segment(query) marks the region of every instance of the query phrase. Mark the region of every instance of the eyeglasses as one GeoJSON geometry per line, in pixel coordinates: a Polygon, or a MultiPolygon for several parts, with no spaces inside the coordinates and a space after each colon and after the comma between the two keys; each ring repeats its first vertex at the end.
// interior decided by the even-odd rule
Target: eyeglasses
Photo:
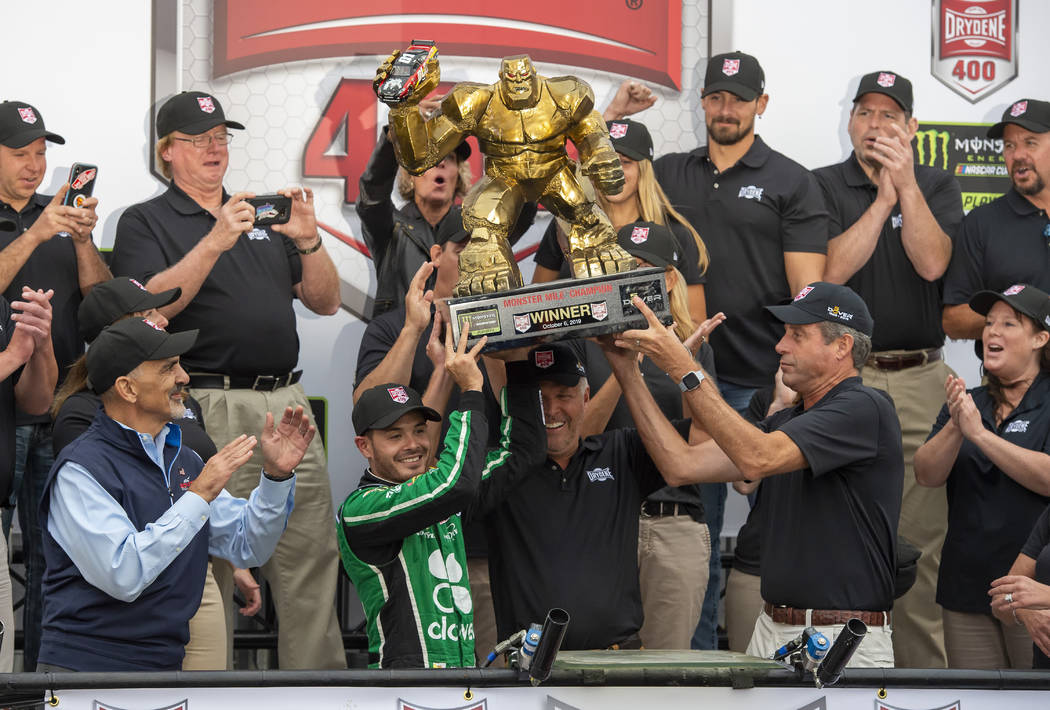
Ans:
{"type": "Polygon", "coordinates": [[[173,137],[174,140],[191,143],[195,148],[202,149],[208,148],[214,140],[216,145],[225,146],[229,144],[232,139],[232,134],[227,132],[213,135],[206,134],[198,135],[192,138],[173,137]]]}

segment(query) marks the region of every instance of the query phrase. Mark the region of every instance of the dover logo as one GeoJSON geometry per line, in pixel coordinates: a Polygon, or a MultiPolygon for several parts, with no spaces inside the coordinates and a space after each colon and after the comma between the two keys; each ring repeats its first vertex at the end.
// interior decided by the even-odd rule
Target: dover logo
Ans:
{"type": "Polygon", "coordinates": [[[627,133],[628,125],[624,123],[619,123],[613,122],[609,128],[610,136],[613,138],[623,138],[627,133]]]}
{"type": "Polygon", "coordinates": [[[591,303],[591,314],[594,319],[600,321],[605,319],[608,314],[608,307],[606,302],[602,301],[603,302],[597,302],[591,303]]]}
{"type": "Polygon", "coordinates": [[[601,482],[615,480],[610,468],[606,467],[602,467],[585,472],[590,482],[601,482]]]}
{"type": "Polygon", "coordinates": [[[794,297],[793,302],[796,302],[802,299],[812,291],[814,287],[810,286],[806,286],[794,297]]]}
{"type": "Polygon", "coordinates": [[[649,233],[649,227],[633,227],[630,239],[633,243],[640,244],[647,241],[649,233]]]}
{"type": "Polygon", "coordinates": [[[738,198],[743,198],[757,200],[761,200],[764,190],[765,189],[751,185],[745,187],[741,187],[738,194],[738,198]]]}
{"type": "Polygon", "coordinates": [[[1016,78],[1018,69],[1017,54],[1017,0],[933,0],[931,73],[937,79],[972,103],[977,102],[1016,78]]]}
{"type": "Polygon", "coordinates": [[[530,319],[528,314],[515,314],[513,317],[514,326],[516,331],[523,333],[528,332],[530,325],[530,319]]]}
{"type": "Polygon", "coordinates": [[[845,321],[849,321],[853,318],[853,314],[843,311],[842,312],[838,306],[829,306],[827,309],[828,315],[845,321]]]}
{"type": "Polygon", "coordinates": [[[404,404],[408,402],[409,398],[407,392],[403,386],[399,386],[391,388],[386,388],[392,400],[400,404],[404,404]]]}
{"type": "Polygon", "coordinates": [[[36,122],[37,118],[32,108],[28,107],[23,108],[18,108],[18,112],[22,120],[27,123],[32,124],[36,122]]]}
{"type": "Polygon", "coordinates": [[[551,367],[554,363],[554,358],[553,351],[549,350],[545,351],[538,351],[534,353],[534,358],[535,366],[544,369],[551,367]]]}
{"type": "Polygon", "coordinates": [[[881,72],[880,73],[876,81],[877,84],[885,88],[888,88],[894,86],[896,78],[896,74],[881,72]]]}
{"type": "Polygon", "coordinates": [[[200,109],[204,112],[209,114],[215,112],[215,107],[213,101],[211,97],[198,97],[197,99],[200,109]]]}
{"type": "Polygon", "coordinates": [[[1011,108],[1010,115],[1013,117],[1017,117],[1025,113],[1027,109],[1028,104],[1027,100],[1015,102],[1011,108]]]}
{"type": "Polygon", "coordinates": [[[1008,296],[1015,295],[1023,291],[1025,287],[1023,284],[1015,284],[1006,289],[1002,294],[1008,296]]]}
{"type": "Polygon", "coordinates": [[[732,76],[738,74],[740,63],[740,59],[725,59],[723,65],[723,74],[727,76],[732,76]]]}
{"type": "Polygon", "coordinates": [[[482,700],[473,702],[467,705],[452,707],[444,707],[438,708],[430,706],[426,706],[400,699],[399,698],[397,710],[487,710],[487,700],[482,700]]]}

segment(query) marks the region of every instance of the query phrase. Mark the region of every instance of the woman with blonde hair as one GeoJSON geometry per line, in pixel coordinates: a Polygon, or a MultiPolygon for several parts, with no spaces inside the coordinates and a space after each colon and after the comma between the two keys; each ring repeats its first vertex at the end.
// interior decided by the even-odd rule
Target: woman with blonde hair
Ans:
{"type": "MultiPolygon", "coordinates": [[[[630,223],[640,221],[650,222],[669,229],[675,236],[680,253],[676,262],[683,277],[689,313],[693,321],[699,323],[706,319],[706,307],[703,283],[709,260],[707,250],[700,236],[689,220],[673,207],[655,177],[652,164],[653,146],[651,136],[644,124],[628,119],[608,121],[612,144],[619,155],[625,176],[625,188],[617,195],[605,195],[596,190],[597,200],[617,230],[630,223]]],[[[532,283],[540,283],[571,276],[564,255],[566,247],[564,234],[552,220],[535,256],[536,266],[532,283]]]]}
{"type": "MultiPolygon", "coordinates": [[[[708,579],[710,537],[698,485],[676,488],[665,487],[651,494],[644,502],[640,511],[638,556],[639,576],[645,620],[638,634],[645,648],[687,649],[700,616],[708,579]]],[[[714,366],[710,346],[705,343],[706,337],[722,320],[721,314],[704,322],[697,330],[689,310],[686,284],[678,265],[682,253],[676,237],[667,227],[649,222],[632,222],[620,227],[617,242],[637,260],[640,267],[656,266],[663,269],[669,298],[674,331],[694,352],[705,369],[714,366]]],[[[621,389],[598,345],[590,341],[574,341],[572,345],[585,369],[592,396],[585,407],[581,435],[585,437],[607,430],[635,426],[621,389]]],[[[683,419],[681,392],[678,384],[648,359],[641,359],[640,368],[654,398],[667,418],[674,421],[683,419]]]]}

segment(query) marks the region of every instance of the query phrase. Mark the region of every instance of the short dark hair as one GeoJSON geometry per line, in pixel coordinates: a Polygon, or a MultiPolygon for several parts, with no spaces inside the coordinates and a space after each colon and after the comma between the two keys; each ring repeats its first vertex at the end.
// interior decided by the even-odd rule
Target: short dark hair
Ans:
{"type": "Polygon", "coordinates": [[[844,335],[850,335],[853,339],[852,357],[854,367],[859,370],[864,366],[870,355],[872,348],[871,337],[849,326],[838,322],[826,321],[820,321],[819,325],[825,344],[830,344],[844,335]]]}

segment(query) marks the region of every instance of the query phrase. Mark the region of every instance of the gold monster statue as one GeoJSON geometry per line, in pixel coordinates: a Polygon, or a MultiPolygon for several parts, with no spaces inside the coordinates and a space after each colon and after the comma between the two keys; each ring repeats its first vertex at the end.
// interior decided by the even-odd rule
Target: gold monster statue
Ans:
{"type": "MultiPolygon", "coordinates": [[[[465,198],[462,208],[464,228],[472,234],[459,259],[460,275],[453,295],[460,296],[503,291],[522,286],[522,279],[507,238],[525,201],[538,201],[555,216],[569,222],[569,257],[575,278],[582,278],[634,269],[635,260],[619,246],[611,222],[580,182],[579,169],[605,194],[617,194],[624,186],[624,173],[601,116],[594,108],[594,93],[586,83],[572,76],[545,78],[537,74],[530,58],[525,55],[503,58],[497,84],[459,83],[445,96],[438,111],[424,119],[417,104],[438,85],[440,74],[436,53],[428,62],[426,76],[403,102],[390,108],[390,121],[397,160],[410,174],[419,175],[437,164],[468,135],[475,135],[486,158],[484,174],[465,198]],[[582,165],[578,166],[565,153],[566,138],[576,145],[582,165]]],[[[401,52],[395,52],[378,69],[374,86],[378,89],[401,52]]]]}

